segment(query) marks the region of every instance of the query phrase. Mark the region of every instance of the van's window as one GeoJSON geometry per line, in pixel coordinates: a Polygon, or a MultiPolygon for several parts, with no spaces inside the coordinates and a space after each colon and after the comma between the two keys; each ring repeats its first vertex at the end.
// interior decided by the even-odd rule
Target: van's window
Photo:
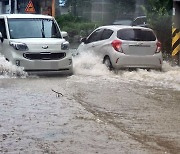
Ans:
{"type": "Polygon", "coordinates": [[[53,20],[45,19],[21,19],[17,18],[19,19],[8,19],[9,27],[10,37],[11,39],[28,38],[61,38],[61,35],[56,24],[55,24],[53,20]]]}
{"type": "Polygon", "coordinates": [[[133,41],[155,41],[156,39],[156,38],[153,32],[148,30],[138,29],[122,29],[124,30],[120,30],[117,32],[117,36],[119,39],[133,41]]]}
{"type": "Polygon", "coordinates": [[[0,31],[2,34],[3,38],[7,39],[6,30],[5,26],[5,22],[4,19],[0,19],[0,31]]]}

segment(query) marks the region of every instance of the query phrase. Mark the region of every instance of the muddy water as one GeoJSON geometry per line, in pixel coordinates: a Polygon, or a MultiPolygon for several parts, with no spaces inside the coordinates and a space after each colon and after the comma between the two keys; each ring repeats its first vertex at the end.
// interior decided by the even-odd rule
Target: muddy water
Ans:
{"type": "Polygon", "coordinates": [[[90,53],[78,56],[74,58],[74,76],[44,77],[31,77],[24,73],[21,68],[17,68],[5,61],[3,57],[0,57],[0,147],[0,153],[44,153],[91,154],[98,153],[107,154],[111,153],[115,154],[124,153],[160,154],[169,153],[175,154],[180,152],[180,112],[180,67],[172,67],[165,61],[163,67],[163,72],[141,70],[129,72],[127,71],[109,72],[104,65],[102,65],[100,59],[90,53]],[[58,96],[52,90],[61,92],[64,96],[58,96]]]}

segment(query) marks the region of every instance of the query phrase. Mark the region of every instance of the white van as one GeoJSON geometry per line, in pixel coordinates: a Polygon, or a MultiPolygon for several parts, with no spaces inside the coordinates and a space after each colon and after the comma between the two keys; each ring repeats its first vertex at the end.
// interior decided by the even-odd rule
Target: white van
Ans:
{"type": "Polygon", "coordinates": [[[72,55],[69,49],[69,43],[63,38],[63,34],[67,34],[60,31],[60,29],[57,23],[53,17],[44,15],[26,14],[7,14],[5,15],[0,15],[0,52],[8,61],[17,66],[23,67],[25,71],[32,73],[44,73],[51,74],[63,72],[70,74],[74,73],[73,72],[72,59],[72,55]]]}

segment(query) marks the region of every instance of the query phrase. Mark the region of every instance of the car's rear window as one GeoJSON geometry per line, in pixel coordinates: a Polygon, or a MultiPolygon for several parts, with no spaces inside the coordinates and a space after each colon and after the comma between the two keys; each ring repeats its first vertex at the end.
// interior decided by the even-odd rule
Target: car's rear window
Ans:
{"type": "Polygon", "coordinates": [[[156,39],[156,38],[153,32],[149,30],[141,29],[122,29],[117,32],[117,36],[119,39],[133,41],[155,41],[156,39]]]}

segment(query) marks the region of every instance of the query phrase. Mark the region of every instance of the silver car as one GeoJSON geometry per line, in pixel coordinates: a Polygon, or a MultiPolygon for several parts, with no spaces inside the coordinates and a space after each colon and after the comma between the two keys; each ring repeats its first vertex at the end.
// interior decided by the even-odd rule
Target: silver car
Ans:
{"type": "Polygon", "coordinates": [[[96,54],[102,58],[102,62],[110,69],[138,68],[155,69],[161,70],[162,68],[162,62],[163,62],[161,50],[161,43],[157,40],[156,36],[152,30],[148,28],[132,26],[125,26],[112,25],[108,26],[103,26],[96,29],[86,38],[83,38],[81,43],[78,48],[78,52],[87,51],[92,51],[96,54]]]}
{"type": "Polygon", "coordinates": [[[73,73],[72,55],[69,49],[69,43],[63,38],[63,34],[67,34],[61,32],[59,27],[55,19],[51,16],[28,14],[9,14],[5,15],[0,15],[0,52],[8,61],[17,66],[23,67],[25,71],[30,73],[41,74],[57,74],[61,72],[71,74],[73,73]]]}

